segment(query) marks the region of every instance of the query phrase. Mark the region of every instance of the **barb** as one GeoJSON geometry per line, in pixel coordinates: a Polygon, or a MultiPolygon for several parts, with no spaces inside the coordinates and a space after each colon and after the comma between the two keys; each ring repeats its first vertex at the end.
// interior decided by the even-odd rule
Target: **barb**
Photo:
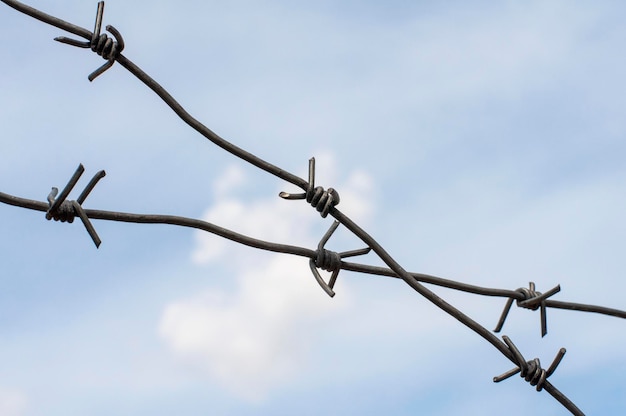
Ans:
{"type": "MultiPolygon", "coordinates": [[[[543,369],[538,358],[528,361],[526,361],[522,354],[509,337],[505,335],[503,338],[504,341],[510,349],[517,362],[517,367],[493,378],[493,381],[497,383],[509,378],[518,373],[532,386],[536,386],[536,390],[539,392],[544,389],[547,391],[561,403],[566,399],[562,393],[547,380],[555,371],[562,360],[566,352],[565,348],[560,349],[548,370],[543,369]]],[[[575,415],[584,415],[583,412],[570,402],[572,406],[567,408],[575,415]]]]}
{"type": "Polygon", "coordinates": [[[526,361],[518,349],[506,334],[503,339],[511,350],[517,361],[518,367],[508,371],[499,376],[494,377],[493,381],[497,383],[502,381],[518,373],[523,378],[533,386],[536,386],[536,391],[541,391],[543,388],[548,377],[550,377],[560,363],[566,352],[566,348],[561,348],[557,354],[553,362],[547,371],[541,368],[540,362],[538,358],[530,361],[526,361]]]}
{"type": "Polygon", "coordinates": [[[284,199],[291,200],[297,200],[306,199],[306,201],[320,213],[323,218],[326,218],[332,208],[340,202],[340,198],[338,193],[335,189],[330,188],[326,192],[323,187],[315,187],[315,158],[311,158],[309,161],[309,180],[305,193],[296,194],[292,194],[285,192],[280,192],[279,196],[284,199]]]}
{"type": "Polygon", "coordinates": [[[66,199],[80,178],[84,171],[84,166],[80,164],[68,183],[57,199],[58,189],[54,186],[47,198],[49,206],[46,212],[46,219],[64,222],[73,223],[75,216],[79,217],[97,248],[99,248],[101,241],[98,235],[84,210],[81,205],[95,186],[99,180],[103,178],[106,174],[104,170],[98,172],[92,179],[76,201],[67,201],[66,199]]]}
{"type": "MultiPolygon", "coordinates": [[[[524,297],[521,299],[517,299],[517,305],[528,309],[535,310],[540,308],[541,324],[541,334],[543,338],[547,333],[546,301],[548,297],[552,296],[560,291],[560,285],[557,286],[545,293],[537,292],[535,289],[535,282],[529,282],[529,288],[520,288],[516,291],[524,297]]],[[[513,298],[511,298],[507,301],[494,332],[500,333],[513,302],[513,298]]]]}
{"type": "MultiPolygon", "coordinates": [[[[102,38],[97,34],[102,16],[100,5],[96,21],[96,30],[92,32],[51,16],[13,0],[0,0],[18,10],[42,21],[68,31],[89,40],[89,47],[109,61],[91,75],[97,76],[110,67],[115,60],[152,90],[185,122],[204,137],[228,152],[257,167],[302,189],[306,193],[296,195],[281,192],[280,196],[287,199],[305,199],[324,217],[330,214],[369,247],[389,268],[395,277],[399,277],[418,293],[480,336],[492,345],[506,357],[521,368],[524,366],[509,345],[498,338],[485,328],[421,284],[419,278],[405,270],[378,242],[348,217],[336,208],[339,201],[339,195],[331,188],[327,191],[320,187],[314,187],[314,159],[310,161],[308,182],[236,146],[217,135],[188,113],[165,89],[122,54],[120,53],[124,43],[118,32],[108,25],[107,29],[117,38],[117,46],[105,40],[102,46],[92,46],[93,40],[102,38]]],[[[197,220],[181,221],[176,217],[160,218],[125,214],[117,217],[118,221],[140,222],[144,223],[153,222],[170,223],[179,222],[185,226],[208,227],[197,220]]],[[[566,397],[559,392],[546,380],[541,385],[575,415],[583,413],[566,397]]],[[[312,258],[322,257],[321,264],[332,266],[337,262],[336,256],[325,254],[322,243],[322,249],[307,252],[307,257],[312,258]],[[323,264],[326,257],[330,257],[329,263],[323,264]]],[[[97,218],[114,214],[85,210],[86,217],[97,218]]],[[[219,235],[228,233],[216,226],[211,226],[212,231],[219,235]]],[[[29,207],[41,208],[36,201],[25,201],[29,207]]],[[[83,43],[68,40],[66,43],[85,48],[83,43]]],[[[253,247],[255,243],[264,246],[264,242],[245,240],[253,247]]],[[[15,204],[16,200],[8,197],[8,203],[15,204]]],[[[541,299],[542,304],[548,305],[549,300],[541,299]]],[[[273,249],[277,250],[284,248],[274,244],[273,249]]],[[[521,295],[510,296],[517,299],[521,295]]],[[[0,193],[0,198],[7,195],[0,193]]],[[[342,267],[347,268],[342,260],[342,267]]],[[[302,250],[291,247],[296,251],[302,250]]],[[[274,243],[267,243],[269,247],[274,243]]]]}
{"type": "Polygon", "coordinates": [[[368,254],[372,250],[368,248],[339,253],[327,250],[323,247],[341,223],[335,220],[329,229],[319,242],[315,258],[311,258],[309,264],[312,272],[317,282],[330,297],[334,297],[335,293],[333,289],[342,266],[342,258],[368,254]],[[323,280],[317,268],[332,272],[330,279],[328,284],[323,280]]]}
{"type": "Polygon", "coordinates": [[[107,70],[112,67],[116,60],[120,55],[125,46],[123,38],[118,30],[110,25],[106,25],[106,30],[110,32],[115,37],[116,41],[114,41],[105,34],[101,34],[102,21],[104,10],[104,1],[100,1],[98,4],[95,26],[90,41],[86,42],[79,41],[71,38],[63,37],[58,37],[53,40],[81,48],[89,48],[94,52],[103,57],[107,62],[93,72],[88,77],[89,81],[92,81],[107,70]]]}
{"type": "MultiPolygon", "coordinates": [[[[63,203],[71,191],[78,181],[84,171],[84,166],[80,164],[64,189],[56,200],[52,199],[58,194],[58,188],[52,188],[52,192],[48,197],[48,201],[50,202],[50,206],[45,218],[49,220],[53,218],[57,221],[61,219],[60,217],[59,208],[63,203]]],[[[73,217],[67,218],[67,209],[66,207],[62,221],[73,222],[73,217]]]]}

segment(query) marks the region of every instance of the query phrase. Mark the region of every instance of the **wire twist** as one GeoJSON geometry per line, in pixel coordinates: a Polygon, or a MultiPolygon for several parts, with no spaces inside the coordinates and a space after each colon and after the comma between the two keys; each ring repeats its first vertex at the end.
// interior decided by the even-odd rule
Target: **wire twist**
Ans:
{"type": "Polygon", "coordinates": [[[106,174],[104,170],[98,172],[92,179],[80,195],[77,200],[65,200],[78,181],[84,171],[84,167],[81,163],[66,186],[58,197],[58,188],[53,187],[47,198],[49,207],[46,213],[46,219],[64,222],[72,223],[77,215],[80,218],[96,246],[99,247],[101,243],[100,239],[83,208],[82,204],[93,189],[99,180],[103,178],[106,174]]]}
{"type": "Polygon", "coordinates": [[[317,255],[314,261],[317,267],[329,272],[335,272],[341,268],[341,257],[339,253],[330,250],[324,249],[319,249],[316,251],[317,255]]]}
{"type": "Polygon", "coordinates": [[[108,61],[88,76],[88,80],[92,81],[107,70],[112,67],[118,57],[124,48],[125,44],[120,32],[111,25],[106,25],[106,30],[110,32],[114,37],[115,41],[105,34],[101,34],[102,21],[104,9],[104,1],[99,1],[98,6],[96,20],[94,30],[90,41],[86,42],[64,37],[58,37],[53,39],[59,42],[82,48],[89,48],[100,56],[108,61]]]}
{"type": "MultiPolygon", "coordinates": [[[[46,219],[51,220],[63,222],[73,223],[76,213],[75,209],[71,201],[64,200],[60,205],[54,212],[48,211],[46,214],[46,219]]],[[[58,188],[53,187],[47,199],[51,207],[58,193],[58,188]]]]}
{"type": "MultiPolygon", "coordinates": [[[[517,305],[524,308],[534,310],[540,309],[541,327],[541,334],[543,338],[547,333],[546,299],[560,291],[560,284],[547,292],[543,293],[536,291],[534,282],[529,282],[529,288],[517,288],[516,292],[522,294],[524,298],[516,300],[517,305]]],[[[508,315],[514,300],[513,298],[509,298],[504,308],[494,332],[500,332],[508,315]]]]}
{"type": "Polygon", "coordinates": [[[315,257],[312,257],[309,262],[310,268],[317,282],[330,297],[334,297],[335,293],[333,289],[342,266],[342,258],[357,256],[366,254],[370,252],[371,248],[366,248],[339,253],[324,249],[325,245],[340,224],[339,221],[334,221],[329,229],[319,242],[318,247],[315,253],[315,257]],[[328,283],[325,282],[319,273],[318,268],[332,273],[328,283]]]}
{"type": "Polygon", "coordinates": [[[309,179],[307,189],[305,193],[295,194],[291,194],[286,192],[282,192],[278,195],[284,199],[293,200],[304,199],[321,214],[322,218],[326,218],[332,208],[340,202],[340,197],[337,191],[333,187],[326,190],[322,187],[315,187],[315,158],[311,158],[309,161],[309,179]]]}
{"type": "Polygon", "coordinates": [[[527,362],[513,342],[507,336],[503,336],[503,339],[516,359],[518,367],[511,370],[499,376],[493,378],[494,383],[500,382],[518,373],[523,378],[533,386],[536,386],[536,390],[539,392],[543,389],[547,380],[554,372],[563,358],[566,352],[566,348],[561,348],[558,352],[550,367],[546,370],[541,367],[540,360],[536,358],[527,362]]]}

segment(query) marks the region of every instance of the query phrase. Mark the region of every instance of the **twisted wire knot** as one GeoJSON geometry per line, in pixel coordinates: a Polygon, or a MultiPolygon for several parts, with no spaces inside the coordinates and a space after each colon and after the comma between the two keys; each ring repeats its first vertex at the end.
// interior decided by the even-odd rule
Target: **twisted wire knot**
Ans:
{"type": "MultiPolygon", "coordinates": [[[[91,47],[91,50],[101,56],[105,59],[110,60],[115,60],[119,54],[123,49],[124,45],[118,41],[115,41],[107,36],[106,34],[101,34],[99,37],[94,37],[90,43],[91,47]]],[[[111,25],[107,26],[107,30],[114,29],[111,25]]]]}
{"type": "Polygon", "coordinates": [[[535,288],[535,284],[531,281],[528,288],[523,287],[516,290],[516,292],[521,293],[524,297],[522,300],[518,299],[516,302],[518,306],[528,309],[532,310],[536,310],[540,308],[545,299],[542,295],[542,292],[536,291],[535,288]]]}
{"type": "Polygon", "coordinates": [[[315,158],[311,158],[309,161],[309,179],[307,188],[305,193],[295,194],[291,194],[286,192],[282,192],[278,195],[284,199],[294,200],[299,199],[304,199],[322,215],[323,219],[327,217],[333,207],[340,203],[339,193],[333,188],[326,190],[321,186],[315,187],[315,158]]]}
{"type": "Polygon", "coordinates": [[[324,188],[319,186],[314,188],[310,184],[306,194],[306,201],[319,212],[323,218],[326,218],[331,208],[338,204],[340,200],[339,194],[334,188],[330,188],[326,191],[324,188]]]}
{"type": "Polygon", "coordinates": [[[533,386],[535,386],[538,392],[543,389],[547,380],[554,372],[563,358],[566,352],[566,348],[561,348],[550,366],[547,370],[543,369],[538,358],[528,361],[525,360],[523,356],[509,337],[503,335],[503,339],[512,353],[518,367],[514,368],[499,376],[493,378],[493,382],[500,382],[518,373],[523,378],[533,386]]]}
{"type": "MultiPolygon", "coordinates": [[[[74,206],[73,201],[69,201],[65,200],[53,211],[49,209],[46,213],[46,219],[49,220],[53,219],[55,221],[73,223],[74,220],[77,214],[74,206]]],[[[58,192],[58,188],[52,188],[52,190],[48,197],[49,206],[51,209],[54,203],[54,199],[58,192]]]]}
{"type": "MultiPolygon", "coordinates": [[[[547,334],[546,299],[560,291],[560,285],[558,285],[552,289],[544,293],[536,291],[534,282],[529,282],[529,288],[517,288],[516,292],[521,294],[522,298],[516,300],[516,304],[520,307],[532,310],[540,309],[541,329],[542,338],[547,334]]],[[[500,332],[508,315],[514,299],[509,297],[494,332],[500,332]]]]}
{"type": "Polygon", "coordinates": [[[329,272],[333,272],[341,268],[341,257],[339,253],[322,248],[317,250],[317,256],[314,260],[315,266],[329,272]]]}
{"type": "Polygon", "coordinates": [[[87,215],[81,205],[85,200],[98,181],[106,175],[105,171],[100,171],[94,176],[78,198],[77,200],[66,200],[69,194],[78,181],[84,171],[84,167],[81,163],[70,180],[58,197],[58,188],[53,187],[47,198],[49,205],[46,215],[47,220],[53,219],[57,221],[72,223],[77,215],[80,218],[97,248],[102,243],[87,215]]]}
{"type": "Polygon", "coordinates": [[[524,367],[520,373],[520,376],[525,379],[525,381],[529,382],[531,386],[536,386],[536,391],[541,391],[547,378],[547,371],[541,367],[540,360],[537,358],[526,362],[526,366],[524,367]]]}
{"type": "Polygon", "coordinates": [[[54,40],[70,45],[83,48],[88,48],[108,61],[88,76],[88,80],[92,81],[107,70],[112,67],[124,48],[125,44],[120,32],[111,25],[107,25],[106,29],[114,36],[115,40],[111,39],[105,34],[101,34],[102,21],[104,9],[104,1],[99,1],[95,25],[90,41],[85,42],[65,37],[58,37],[54,40]]]}
{"type": "Polygon", "coordinates": [[[338,227],[340,225],[339,221],[334,221],[329,229],[320,241],[314,257],[310,258],[309,265],[314,277],[318,283],[322,288],[330,297],[334,297],[335,293],[333,289],[342,266],[342,258],[367,254],[372,249],[367,248],[339,253],[325,249],[324,246],[338,227]],[[318,268],[332,273],[328,283],[325,282],[319,273],[318,268]]]}

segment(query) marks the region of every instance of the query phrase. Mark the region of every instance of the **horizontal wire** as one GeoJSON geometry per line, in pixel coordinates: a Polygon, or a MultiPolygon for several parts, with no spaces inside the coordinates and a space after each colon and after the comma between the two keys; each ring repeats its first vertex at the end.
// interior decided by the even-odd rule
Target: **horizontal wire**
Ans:
{"type": "MultiPolygon", "coordinates": [[[[274,243],[250,237],[202,220],[170,215],[139,214],[111,211],[88,209],[83,209],[86,216],[91,219],[131,223],[150,224],[165,224],[203,230],[238,243],[251,247],[268,251],[296,255],[304,257],[314,258],[317,251],[301,247],[284,244],[274,243]]],[[[0,192],[0,202],[10,205],[45,212],[47,211],[47,203],[18,197],[0,192]]]]}
{"type": "MultiPolygon", "coordinates": [[[[206,221],[180,216],[153,214],[139,214],[111,211],[88,209],[84,209],[86,216],[91,219],[131,223],[150,224],[164,224],[202,230],[247,246],[272,252],[295,255],[312,259],[316,258],[318,251],[302,247],[271,242],[247,236],[206,221]]],[[[411,272],[412,277],[421,282],[473,294],[494,297],[501,297],[524,301],[524,295],[517,291],[512,290],[484,287],[456,281],[422,273],[411,272]]],[[[593,312],[626,319],[626,311],[600,306],[569,302],[557,301],[549,299],[545,301],[547,307],[588,312],[593,312]]],[[[392,269],[358,263],[341,261],[341,270],[399,279],[392,269]]],[[[0,192],[0,202],[13,206],[45,212],[48,210],[48,203],[19,197],[0,192]]],[[[365,254],[365,249],[354,250],[355,255],[365,254]]],[[[340,253],[347,257],[353,252],[340,253]]]]}

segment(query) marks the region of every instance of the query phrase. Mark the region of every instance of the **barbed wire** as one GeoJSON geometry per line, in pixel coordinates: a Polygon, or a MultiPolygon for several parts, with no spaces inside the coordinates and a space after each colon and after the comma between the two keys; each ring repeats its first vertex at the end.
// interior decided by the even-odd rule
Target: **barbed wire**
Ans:
{"type": "Polygon", "coordinates": [[[560,285],[544,293],[536,291],[534,282],[530,282],[529,287],[513,290],[486,288],[424,274],[408,272],[370,235],[336,207],[340,201],[339,194],[335,189],[315,186],[315,158],[309,159],[309,180],[303,179],[250,153],[222,138],[189,114],[163,87],[122,54],[125,44],[121,33],[111,25],[106,26],[106,30],[112,34],[115,41],[101,31],[105,2],[99,1],[93,32],[75,25],[14,0],[0,0],[11,7],[36,19],[86,39],[82,41],[59,36],[55,40],[73,46],[90,49],[107,61],[87,77],[92,81],[109,69],[117,62],[152,90],[187,124],[210,141],[228,152],[265,171],[300,188],[304,192],[296,194],[281,192],[279,197],[289,200],[304,199],[324,217],[331,216],[336,219],[314,250],[303,247],[276,243],[253,238],[202,220],[169,215],[138,214],[88,209],[81,207],[87,196],[105,175],[104,171],[98,172],[76,200],[66,200],[84,171],[81,164],[59,196],[57,188],[53,188],[45,203],[0,192],[0,202],[24,208],[45,212],[46,218],[71,223],[78,215],[97,248],[101,241],[89,219],[151,224],[167,224],[198,229],[258,249],[307,257],[315,279],[329,296],[335,296],[333,289],[340,270],[397,278],[401,279],[422,296],[472,330],[492,345],[517,367],[495,378],[493,382],[499,382],[518,373],[539,391],[545,390],[574,415],[585,415],[575,404],[547,380],[554,372],[566,352],[562,347],[548,370],[543,369],[538,358],[527,361],[508,336],[504,335],[501,339],[426,287],[425,283],[479,295],[505,297],[507,301],[494,331],[500,333],[514,300],[519,307],[540,311],[542,337],[547,334],[547,307],[597,313],[626,319],[626,311],[599,306],[559,301],[548,299],[560,291],[560,285]],[[365,248],[338,253],[326,249],[325,245],[341,224],[365,244],[365,248]],[[346,262],[344,258],[365,255],[371,251],[376,254],[389,268],[346,262]],[[325,282],[317,269],[332,272],[329,281],[325,282]]]}
{"type": "MultiPolygon", "coordinates": [[[[370,247],[338,253],[324,248],[325,244],[341,223],[334,221],[327,233],[320,241],[317,250],[292,245],[276,243],[248,236],[206,221],[180,216],[156,214],[140,214],[90,209],[85,209],[80,206],[80,211],[71,204],[74,211],[65,213],[65,220],[56,219],[65,222],[72,223],[74,218],[82,213],[89,219],[145,224],[165,224],[201,230],[250,247],[272,252],[294,255],[309,258],[317,268],[333,272],[328,284],[320,283],[323,289],[327,285],[332,290],[339,271],[342,270],[385,277],[399,278],[392,269],[358,263],[347,262],[342,259],[366,254],[371,251],[370,247]]],[[[514,290],[484,287],[447,279],[427,274],[411,272],[412,276],[420,282],[477,295],[508,298],[505,313],[509,311],[515,300],[519,306],[534,310],[538,309],[525,305],[529,291],[525,288],[514,290]]],[[[548,299],[543,302],[546,308],[552,308],[595,313],[626,319],[626,311],[601,306],[552,300],[548,299]]],[[[49,216],[50,203],[14,196],[0,191],[0,202],[5,204],[37,211],[45,212],[47,220],[49,216]]],[[[502,328],[504,320],[502,315],[494,332],[499,332],[502,328]]],[[[105,176],[105,172],[101,171],[89,182],[105,176]]],[[[77,171],[84,169],[81,164],[77,171]]],[[[94,241],[93,234],[87,230],[94,241]]],[[[82,203],[80,196],[77,202],[82,203]]],[[[534,292],[540,296],[541,292],[534,292]]],[[[331,297],[335,294],[328,293],[331,297]]],[[[75,201],[64,201],[68,203],[75,201]]]]}

